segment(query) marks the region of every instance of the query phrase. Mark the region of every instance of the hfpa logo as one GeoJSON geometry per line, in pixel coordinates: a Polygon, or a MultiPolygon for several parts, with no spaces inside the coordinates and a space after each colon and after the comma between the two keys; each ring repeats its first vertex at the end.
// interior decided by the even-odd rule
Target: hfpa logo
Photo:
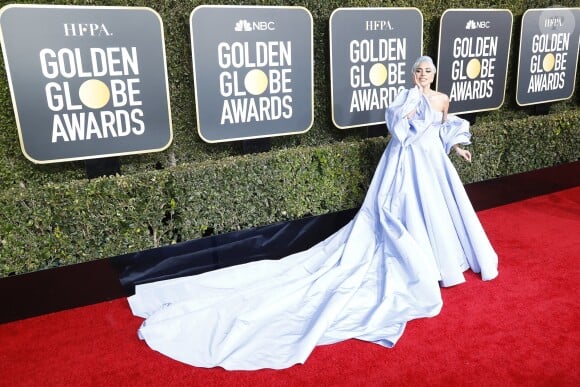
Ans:
{"type": "Polygon", "coordinates": [[[237,32],[261,31],[275,31],[275,23],[270,21],[270,22],[263,21],[251,22],[245,19],[240,19],[235,25],[234,30],[237,32]]]}
{"type": "Polygon", "coordinates": [[[70,37],[72,36],[77,37],[90,36],[94,37],[107,36],[112,36],[112,35],[104,24],[94,23],[64,23],[64,32],[65,36],[70,37]]]}

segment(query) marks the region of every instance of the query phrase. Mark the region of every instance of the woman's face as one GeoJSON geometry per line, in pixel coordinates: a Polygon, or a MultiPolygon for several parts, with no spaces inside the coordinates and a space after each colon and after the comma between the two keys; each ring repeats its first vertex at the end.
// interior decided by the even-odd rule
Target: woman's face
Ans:
{"type": "Polygon", "coordinates": [[[433,82],[434,78],[435,72],[430,63],[428,62],[420,62],[418,66],[417,66],[413,75],[415,84],[421,87],[429,87],[432,82],[433,82]]]}

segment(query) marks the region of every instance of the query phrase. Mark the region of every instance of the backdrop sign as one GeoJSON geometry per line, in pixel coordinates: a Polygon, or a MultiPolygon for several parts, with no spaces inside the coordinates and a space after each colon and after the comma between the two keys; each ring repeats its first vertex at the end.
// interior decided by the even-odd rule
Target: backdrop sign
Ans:
{"type": "Polygon", "coordinates": [[[441,19],[440,28],[437,74],[437,90],[447,94],[450,99],[449,113],[464,113],[497,109],[503,104],[504,100],[513,16],[509,10],[475,9],[452,9],[444,12],[441,19]]]}
{"type": "Polygon", "coordinates": [[[339,8],[333,12],[330,18],[330,53],[332,108],[332,118],[335,125],[340,129],[383,123],[385,110],[401,90],[412,86],[412,78],[411,69],[414,62],[422,54],[423,28],[423,16],[417,8],[339,8]]]}
{"type": "Polygon", "coordinates": [[[567,99],[573,95],[578,61],[578,53],[580,41],[580,9],[562,8],[547,8],[545,9],[529,9],[524,14],[522,20],[519,56],[516,100],[519,105],[528,105],[567,99]]]}
{"type": "Polygon", "coordinates": [[[313,122],[313,30],[312,15],[303,7],[251,6],[198,6],[191,12],[190,21],[198,130],[200,137],[207,142],[219,142],[303,133],[309,130],[313,122]]]}
{"type": "Polygon", "coordinates": [[[35,163],[45,163],[159,151],[169,146],[172,140],[172,135],[162,22],[158,14],[149,8],[9,5],[0,10],[0,22],[3,53],[10,86],[22,150],[26,157],[35,163]]]}

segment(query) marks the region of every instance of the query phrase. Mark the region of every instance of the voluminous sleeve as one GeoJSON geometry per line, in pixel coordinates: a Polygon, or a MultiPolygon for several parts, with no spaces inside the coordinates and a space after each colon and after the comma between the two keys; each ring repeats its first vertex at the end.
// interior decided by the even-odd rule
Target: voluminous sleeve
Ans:
{"type": "Polygon", "coordinates": [[[404,145],[410,141],[414,137],[421,132],[428,123],[425,121],[423,112],[422,95],[418,88],[414,88],[402,90],[385,111],[385,121],[392,138],[404,145]],[[417,111],[412,119],[408,119],[407,115],[415,110],[417,111]]]}
{"type": "Polygon", "coordinates": [[[446,152],[449,153],[454,145],[457,144],[467,145],[471,143],[471,134],[469,130],[469,122],[466,120],[453,115],[448,115],[446,122],[442,124],[439,133],[439,135],[446,152]]]}

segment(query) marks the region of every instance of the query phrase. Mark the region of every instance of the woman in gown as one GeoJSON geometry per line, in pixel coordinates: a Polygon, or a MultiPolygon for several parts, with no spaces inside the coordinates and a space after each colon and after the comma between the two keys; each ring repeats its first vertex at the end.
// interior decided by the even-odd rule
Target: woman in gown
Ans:
{"type": "Polygon", "coordinates": [[[469,144],[469,126],[466,121],[447,113],[448,97],[432,90],[435,67],[430,57],[420,57],[413,67],[414,87],[401,92],[385,113],[391,139],[380,161],[361,208],[350,222],[328,238],[305,251],[275,261],[258,261],[192,276],[138,285],[129,303],[134,315],[145,318],[138,334],[151,348],[179,361],[196,366],[249,370],[265,368],[279,369],[305,362],[314,347],[354,338],[392,347],[400,338],[409,320],[437,315],[442,307],[440,286],[452,286],[465,281],[463,272],[468,269],[481,274],[483,281],[497,277],[497,257],[480,223],[448,154],[452,149],[469,162],[472,155],[457,144],[469,144]]]}

